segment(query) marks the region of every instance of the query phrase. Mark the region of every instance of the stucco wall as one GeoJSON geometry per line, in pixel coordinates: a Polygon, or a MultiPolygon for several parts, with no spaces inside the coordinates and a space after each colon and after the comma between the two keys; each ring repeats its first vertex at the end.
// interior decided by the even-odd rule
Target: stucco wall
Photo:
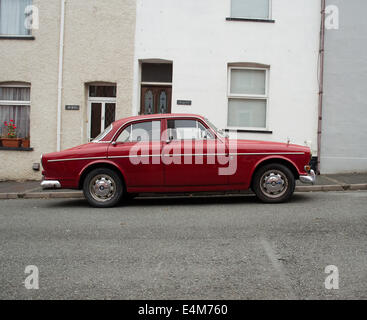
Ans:
{"type": "MultiPolygon", "coordinates": [[[[82,0],[74,1],[66,0],[64,66],[62,105],[62,128],[61,145],[62,149],[87,142],[87,118],[86,83],[93,81],[115,82],[117,86],[117,105],[116,118],[131,114],[135,17],[136,6],[134,0],[82,0]],[[80,111],[65,111],[65,104],[80,105],[80,111]]],[[[0,82],[13,81],[31,82],[31,117],[30,124],[31,146],[35,151],[8,151],[0,150],[0,180],[15,179],[40,179],[41,173],[32,171],[32,162],[38,162],[42,153],[56,151],[57,88],[60,20],[60,0],[43,1],[34,0],[33,4],[39,8],[40,30],[32,30],[36,40],[8,40],[0,39],[0,82]]]]}
{"type": "Polygon", "coordinates": [[[274,134],[241,133],[240,138],[280,141],[286,142],[288,137],[292,142],[304,145],[306,141],[310,141],[314,155],[317,149],[317,64],[321,5],[319,0],[274,0],[272,16],[276,23],[265,23],[241,21],[225,21],[230,14],[230,0],[221,1],[203,0],[199,1],[163,0],[149,1],[137,0],[137,12],[134,77],[134,114],[138,113],[140,107],[139,88],[139,60],[148,59],[164,59],[173,61],[173,85],[172,112],[190,112],[208,116],[219,128],[227,128],[227,64],[231,62],[255,62],[270,65],[270,74],[268,128],[274,134]],[[192,100],[192,106],[177,106],[177,99],[192,100]]]}
{"type": "Polygon", "coordinates": [[[363,0],[328,0],[327,5],[336,5],[339,10],[339,29],[326,30],[325,47],[325,67],[324,90],[323,123],[321,157],[321,172],[328,173],[367,171],[367,128],[366,124],[367,114],[366,92],[367,74],[367,61],[366,57],[367,43],[367,21],[364,16],[367,11],[367,2],[363,0]]]}

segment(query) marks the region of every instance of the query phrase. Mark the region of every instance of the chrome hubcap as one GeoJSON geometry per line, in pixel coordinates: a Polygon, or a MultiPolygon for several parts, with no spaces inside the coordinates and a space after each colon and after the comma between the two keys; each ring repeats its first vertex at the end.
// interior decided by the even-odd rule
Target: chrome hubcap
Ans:
{"type": "Polygon", "coordinates": [[[90,183],[89,187],[90,193],[95,200],[100,201],[107,201],[114,197],[116,191],[115,182],[111,176],[104,174],[102,175],[98,175],[93,178],[90,183]]]}
{"type": "Polygon", "coordinates": [[[288,181],[287,177],[283,174],[283,172],[276,170],[270,170],[266,172],[262,175],[261,182],[261,189],[268,197],[275,198],[282,196],[286,191],[288,186],[288,181]]]}

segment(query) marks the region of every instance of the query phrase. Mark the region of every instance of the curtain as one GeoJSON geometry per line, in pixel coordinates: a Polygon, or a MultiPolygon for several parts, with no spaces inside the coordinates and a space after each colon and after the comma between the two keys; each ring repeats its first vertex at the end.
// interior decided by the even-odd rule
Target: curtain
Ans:
{"type": "Polygon", "coordinates": [[[32,4],[32,0],[0,0],[0,34],[5,35],[29,35],[31,31],[26,29],[24,24],[26,16],[25,14],[25,10],[27,6],[32,4]]]}
{"type": "Polygon", "coordinates": [[[231,83],[230,94],[242,94],[261,95],[265,95],[266,71],[261,70],[239,69],[231,69],[231,83]]]}
{"type": "Polygon", "coordinates": [[[30,101],[30,88],[28,87],[0,87],[0,100],[11,101],[30,101]]]}
{"type": "Polygon", "coordinates": [[[232,0],[231,11],[231,16],[237,18],[248,18],[269,19],[269,0],[232,0]]]}
{"type": "Polygon", "coordinates": [[[0,110],[1,132],[3,137],[7,137],[7,130],[4,124],[5,120],[9,123],[10,120],[14,120],[16,126],[17,138],[24,138],[30,136],[30,106],[22,105],[15,106],[0,106],[0,110]]]}
{"type": "Polygon", "coordinates": [[[228,112],[228,125],[234,127],[247,127],[266,128],[266,100],[237,99],[229,99],[228,112]]]}

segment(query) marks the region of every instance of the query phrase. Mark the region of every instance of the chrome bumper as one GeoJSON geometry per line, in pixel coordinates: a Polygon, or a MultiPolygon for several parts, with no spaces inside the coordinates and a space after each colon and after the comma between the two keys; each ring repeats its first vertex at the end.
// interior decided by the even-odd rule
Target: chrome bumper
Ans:
{"type": "Polygon", "coordinates": [[[41,183],[41,187],[44,189],[54,189],[61,188],[61,185],[59,181],[55,180],[43,180],[41,183]]]}
{"type": "Polygon", "coordinates": [[[315,170],[310,170],[309,174],[307,175],[301,175],[299,178],[299,179],[302,183],[309,184],[315,184],[316,180],[316,175],[314,171],[315,170]]]}

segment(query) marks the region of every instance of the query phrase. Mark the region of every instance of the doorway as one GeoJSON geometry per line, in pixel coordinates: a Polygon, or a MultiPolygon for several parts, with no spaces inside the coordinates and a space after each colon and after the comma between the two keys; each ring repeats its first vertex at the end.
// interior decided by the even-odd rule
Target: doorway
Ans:
{"type": "Polygon", "coordinates": [[[116,86],[112,85],[108,86],[105,85],[101,86],[89,86],[88,105],[88,115],[89,120],[88,133],[88,140],[91,141],[96,137],[115,120],[116,108],[116,86]]]}
{"type": "Polygon", "coordinates": [[[172,91],[172,63],[161,63],[143,62],[141,66],[141,85],[140,106],[140,110],[139,114],[154,114],[171,113],[172,91]]]}

